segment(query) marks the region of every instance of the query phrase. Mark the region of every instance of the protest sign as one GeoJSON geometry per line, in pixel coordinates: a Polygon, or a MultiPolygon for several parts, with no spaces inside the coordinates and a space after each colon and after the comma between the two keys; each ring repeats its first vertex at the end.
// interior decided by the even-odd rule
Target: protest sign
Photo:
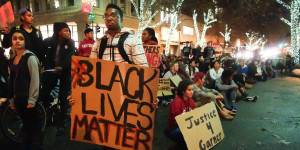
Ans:
{"type": "Polygon", "coordinates": [[[174,84],[177,88],[179,84],[181,82],[179,81],[183,81],[182,80],[179,75],[175,75],[175,76],[170,77],[170,79],[174,84]]]}
{"type": "Polygon", "coordinates": [[[162,60],[160,59],[162,59],[160,53],[160,46],[154,45],[144,45],[145,54],[147,58],[148,63],[150,67],[158,68],[160,65],[162,60]]]}
{"type": "Polygon", "coordinates": [[[102,145],[118,149],[127,150],[151,150],[152,146],[155,108],[152,104],[155,102],[158,88],[159,70],[151,68],[140,66],[97,59],[92,59],[84,57],[72,56],[72,72],[71,76],[72,82],[72,97],[75,101],[71,111],[71,140],[74,140],[102,145]]]}
{"type": "Polygon", "coordinates": [[[199,107],[191,111],[178,116],[175,118],[184,137],[184,138],[189,150],[205,150],[210,149],[218,143],[224,138],[224,134],[219,116],[215,106],[214,102],[211,102],[201,107],[199,107]]]}
{"type": "Polygon", "coordinates": [[[0,0],[0,30],[5,26],[3,25],[9,24],[14,22],[14,20],[15,20],[13,11],[11,3],[9,0],[0,0]]]}
{"type": "Polygon", "coordinates": [[[169,79],[159,78],[158,91],[157,96],[161,96],[165,95],[163,96],[173,95],[171,91],[170,82],[170,80],[169,79]]]}

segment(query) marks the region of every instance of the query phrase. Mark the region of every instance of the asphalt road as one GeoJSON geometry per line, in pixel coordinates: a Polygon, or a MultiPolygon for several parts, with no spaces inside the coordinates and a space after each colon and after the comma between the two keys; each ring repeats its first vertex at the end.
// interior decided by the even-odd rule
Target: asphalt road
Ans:
{"type": "MultiPolygon", "coordinates": [[[[280,77],[264,82],[255,83],[253,89],[248,90],[249,95],[258,95],[260,99],[256,102],[250,102],[240,101],[237,103],[238,113],[233,121],[221,120],[223,128],[226,137],[217,145],[212,149],[217,150],[300,150],[300,89],[300,79],[295,77],[280,77]]],[[[56,129],[53,127],[47,127],[44,145],[46,150],[93,150],[104,149],[102,146],[86,143],[74,141],[69,141],[70,137],[69,126],[65,135],[60,137],[55,137],[56,129]]],[[[175,144],[164,136],[163,131],[166,126],[168,111],[168,107],[160,107],[157,112],[155,126],[153,144],[153,150],[165,150],[175,145],[175,144]]],[[[12,142],[3,136],[3,135],[0,131],[0,150],[19,150],[19,144],[12,142]]]]}

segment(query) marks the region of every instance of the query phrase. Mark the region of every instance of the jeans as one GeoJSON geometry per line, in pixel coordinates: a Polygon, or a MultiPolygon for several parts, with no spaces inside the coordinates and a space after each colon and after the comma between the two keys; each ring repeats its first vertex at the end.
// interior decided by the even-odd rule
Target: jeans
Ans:
{"type": "Polygon", "coordinates": [[[36,107],[27,109],[28,101],[28,97],[23,97],[25,98],[15,98],[14,100],[14,104],[16,108],[16,110],[20,116],[23,125],[21,131],[20,130],[22,148],[25,150],[38,150],[42,149],[43,138],[43,134],[42,130],[41,123],[38,113],[38,111],[36,107]]]}
{"type": "Polygon", "coordinates": [[[181,150],[187,150],[187,147],[185,141],[181,132],[178,126],[177,128],[169,130],[168,129],[164,131],[165,135],[176,144],[176,149],[181,150]]]}
{"type": "Polygon", "coordinates": [[[221,96],[223,96],[226,108],[236,107],[235,103],[236,97],[236,93],[237,89],[231,89],[229,90],[219,92],[223,95],[221,96]]]}

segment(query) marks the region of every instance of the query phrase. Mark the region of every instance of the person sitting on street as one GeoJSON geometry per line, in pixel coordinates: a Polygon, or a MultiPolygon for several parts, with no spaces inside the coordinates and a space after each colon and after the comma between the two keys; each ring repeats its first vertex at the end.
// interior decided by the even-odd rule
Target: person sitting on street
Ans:
{"type": "Polygon", "coordinates": [[[186,143],[175,119],[175,117],[183,113],[188,112],[196,108],[196,106],[193,99],[192,100],[193,90],[193,82],[190,80],[183,80],[178,84],[177,96],[170,104],[170,106],[168,118],[167,128],[165,131],[165,135],[170,139],[177,144],[176,149],[180,150],[184,150],[187,149],[186,143]]]}
{"type": "Polygon", "coordinates": [[[234,71],[231,69],[227,69],[225,70],[224,70],[221,76],[216,81],[216,87],[219,92],[223,95],[224,100],[226,109],[230,110],[231,111],[236,112],[237,110],[235,102],[236,102],[236,93],[238,88],[238,84],[237,86],[232,79],[234,74],[234,71]]]}
{"type": "Polygon", "coordinates": [[[185,71],[187,72],[191,79],[193,79],[195,73],[200,71],[198,69],[196,66],[195,60],[191,60],[190,59],[189,64],[190,65],[186,66],[185,71]]]}
{"type": "Polygon", "coordinates": [[[216,79],[220,77],[223,74],[221,73],[225,70],[222,68],[221,67],[219,61],[214,61],[213,65],[213,69],[212,67],[207,74],[206,81],[207,82],[206,85],[207,88],[211,88],[211,89],[215,88],[215,83],[216,79]]]}
{"type": "MultiPolygon", "coordinates": [[[[237,67],[237,75],[240,74],[243,76],[243,81],[246,81],[247,76],[248,72],[248,66],[245,64],[243,59],[240,59],[238,64],[237,67]]],[[[246,82],[239,82],[242,83],[244,87],[248,89],[252,88],[252,85],[251,85],[246,82]]]]}
{"type": "Polygon", "coordinates": [[[203,86],[205,78],[205,77],[204,73],[200,72],[196,72],[198,73],[195,73],[193,81],[194,82],[193,89],[193,94],[192,99],[195,101],[196,107],[199,107],[204,105],[209,102],[214,101],[214,102],[219,113],[221,117],[225,118],[223,119],[228,119],[230,120],[234,118],[235,117],[231,116],[237,114],[228,110],[223,106],[225,106],[221,101],[223,98],[222,94],[217,91],[213,89],[208,89],[203,86]]]}

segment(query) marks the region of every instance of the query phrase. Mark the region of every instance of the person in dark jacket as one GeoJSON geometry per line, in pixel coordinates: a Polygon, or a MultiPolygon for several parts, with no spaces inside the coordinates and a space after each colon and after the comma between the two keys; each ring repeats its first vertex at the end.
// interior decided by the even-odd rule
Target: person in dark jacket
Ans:
{"type": "Polygon", "coordinates": [[[6,56],[4,55],[5,51],[1,46],[0,48],[0,98],[7,98],[7,90],[8,86],[7,88],[8,76],[8,60],[6,56]]]}
{"type": "Polygon", "coordinates": [[[39,86],[40,82],[39,77],[39,62],[37,57],[30,51],[25,49],[25,43],[28,41],[26,37],[24,31],[17,30],[12,33],[12,47],[16,50],[17,54],[10,62],[9,66],[10,70],[10,79],[9,84],[8,99],[10,99],[10,108],[16,110],[20,117],[22,123],[22,127],[20,133],[22,149],[28,150],[35,149],[42,149],[43,136],[42,131],[41,122],[39,118],[39,114],[38,110],[36,106],[36,101],[38,100],[39,92],[39,86]]]}
{"type": "Polygon", "coordinates": [[[44,101],[45,105],[50,105],[51,101],[50,93],[54,88],[57,85],[58,79],[60,83],[59,86],[59,94],[58,98],[60,103],[61,115],[57,121],[58,131],[57,136],[61,135],[65,132],[66,124],[65,118],[67,113],[68,105],[67,98],[69,93],[71,89],[71,57],[75,51],[75,46],[74,42],[70,37],[70,30],[67,24],[62,22],[55,22],[54,25],[54,32],[53,36],[48,38],[44,40],[45,46],[47,47],[46,52],[46,56],[43,63],[45,71],[42,77],[42,84],[43,86],[40,98],[44,101]]]}
{"type": "Polygon", "coordinates": [[[13,34],[16,30],[20,30],[23,31],[25,35],[23,36],[27,36],[28,40],[26,43],[25,47],[28,51],[29,50],[35,54],[38,58],[40,62],[42,62],[45,54],[44,51],[43,42],[43,38],[40,30],[37,29],[31,25],[33,23],[34,17],[33,19],[33,14],[30,9],[24,8],[23,8],[19,10],[20,20],[22,24],[11,29],[10,33],[8,33],[4,34],[4,37],[2,43],[3,48],[8,48],[12,46],[12,40],[11,42],[12,32],[13,34]]]}

